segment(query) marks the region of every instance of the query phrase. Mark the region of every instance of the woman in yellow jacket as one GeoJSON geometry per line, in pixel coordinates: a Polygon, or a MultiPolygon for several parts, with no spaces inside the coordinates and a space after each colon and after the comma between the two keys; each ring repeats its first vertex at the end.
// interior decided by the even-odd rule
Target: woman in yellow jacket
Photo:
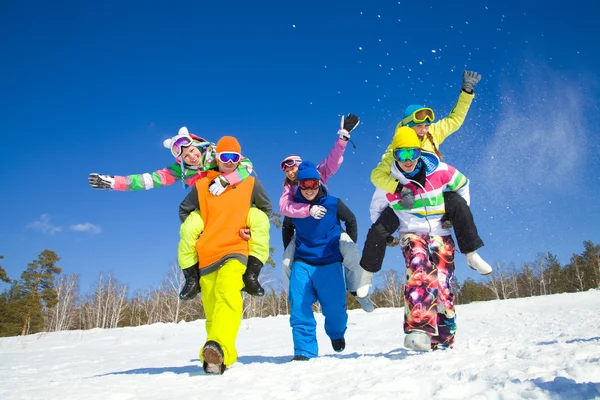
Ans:
{"type": "MultiPolygon", "coordinates": [[[[434,153],[441,159],[439,147],[444,140],[461,127],[474,97],[473,89],[482,77],[475,72],[471,71],[464,71],[461,91],[457,103],[448,116],[434,123],[434,113],[432,109],[419,105],[411,105],[406,108],[402,121],[397,125],[396,130],[404,126],[411,127],[417,134],[421,142],[421,149],[427,152],[434,153]]],[[[469,266],[482,274],[488,274],[492,272],[492,267],[477,254],[476,250],[484,245],[478,234],[471,211],[464,199],[452,192],[444,192],[444,199],[446,206],[446,213],[442,220],[446,227],[454,226],[456,238],[461,252],[466,255],[469,266]]],[[[395,213],[388,207],[371,227],[367,235],[360,264],[366,271],[375,272],[380,271],[383,261],[386,245],[397,245],[392,235],[399,228],[399,220],[395,213]]],[[[414,196],[416,189],[412,183],[404,185],[389,175],[394,160],[391,143],[383,155],[381,161],[371,173],[371,181],[377,187],[389,193],[395,193],[401,195],[405,204],[411,208],[414,201],[414,196]]]]}

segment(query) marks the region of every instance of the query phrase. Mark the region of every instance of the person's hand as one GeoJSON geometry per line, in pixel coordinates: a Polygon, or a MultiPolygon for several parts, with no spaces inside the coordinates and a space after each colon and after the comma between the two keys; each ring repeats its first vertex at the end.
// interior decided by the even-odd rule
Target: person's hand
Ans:
{"type": "Polygon", "coordinates": [[[462,81],[462,90],[470,94],[473,93],[474,87],[478,84],[481,79],[481,75],[474,71],[464,71],[462,81]]]}
{"type": "Polygon", "coordinates": [[[309,210],[311,216],[316,219],[321,219],[326,214],[327,210],[326,208],[320,205],[312,205],[309,210]]]}
{"type": "Polygon", "coordinates": [[[251,232],[249,228],[242,228],[239,233],[241,238],[244,240],[248,241],[251,237],[251,232]]]}
{"type": "Polygon", "coordinates": [[[229,185],[229,182],[225,179],[221,177],[216,177],[211,183],[209,187],[209,192],[215,196],[220,196],[226,189],[229,185]]]}
{"type": "Polygon", "coordinates": [[[350,139],[350,133],[360,122],[358,116],[353,114],[349,114],[346,116],[342,116],[340,125],[340,129],[338,132],[339,138],[346,141],[350,139]]]}
{"type": "Polygon", "coordinates": [[[114,189],[115,180],[113,176],[109,175],[103,175],[95,173],[91,173],[88,178],[88,181],[91,187],[95,189],[114,189]]]}
{"type": "Polygon", "coordinates": [[[415,196],[417,193],[417,187],[412,183],[410,182],[405,184],[398,183],[398,185],[395,192],[400,198],[398,202],[402,207],[406,209],[410,209],[413,207],[415,200],[415,196]]]}
{"type": "Polygon", "coordinates": [[[400,239],[392,235],[386,237],[386,245],[389,247],[394,247],[399,245],[400,243],[400,239]]]}

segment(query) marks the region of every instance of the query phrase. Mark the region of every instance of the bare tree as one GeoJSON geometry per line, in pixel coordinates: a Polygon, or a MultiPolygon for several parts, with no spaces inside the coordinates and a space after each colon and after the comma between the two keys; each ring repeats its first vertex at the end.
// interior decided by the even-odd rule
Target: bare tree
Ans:
{"type": "Polygon", "coordinates": [[[76,305],[75,303],[79,295],[79,275],[61,275],[55,279],[55,284],[58,301],[55,307],[49,313],[48,330],[55,331],[67,330],[75,327],[77,312],[76,305]]]}
{"type": "Polygon", "coordinates": [[[384,285],[382,292],[384,304],[381,306],[390,307],[401,307],[404,303],[404,286],[396,270],[388,270],[383,273],[383,277],[384,285]]]}
{"type": "Polygon", "coordinates": [[[82,311],[81,316],[84,329],[97,328],[116,328],[124,316],[123,312],[126,306],[125,298],[127,291],[127,286],[118,284],[115,278],[110,273],[105,279],[101,273],[95,289],[94,294],[87,299],[82,306],[82,311]]]}
{"type": "Polygon", "coordinates": [[[496,299],[508,299],[515,293],[516,289],[516,285],[514,279],[511,279],[510,272],[506,270],[502,263],[498,262],[493,272],[490,276],[490,280],[488,286],[494,295],[496,299]]]}

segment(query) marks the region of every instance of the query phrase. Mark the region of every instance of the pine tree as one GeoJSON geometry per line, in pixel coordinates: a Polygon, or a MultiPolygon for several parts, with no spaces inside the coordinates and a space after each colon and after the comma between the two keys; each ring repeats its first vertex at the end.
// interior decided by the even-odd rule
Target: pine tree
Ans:
{"type": "Polygon", "coordinates": [[[54,251],[50,250],[45,250],[40,253],[38,259],[28,264],[28,268],[21,274],[23,299],[27,313],[25,315],[23,319],[22,335],[39,332],[43,329],[44,318],[44,311],[53,308],[57,302],[57,293],[55,289],[54,282],[55,276],[61,273],[62,269],[55,265],[60,259],[54,251]]]}
{"type": "MultiPolygon", "coordinates": [[[[7,283],[10,283],[11,281],[8,276],[6,272],[2,266],[0,264],[0,281],[7,283]]],[[[4,255],[0,255],[0,259],[4,259],[4,255]]]]}

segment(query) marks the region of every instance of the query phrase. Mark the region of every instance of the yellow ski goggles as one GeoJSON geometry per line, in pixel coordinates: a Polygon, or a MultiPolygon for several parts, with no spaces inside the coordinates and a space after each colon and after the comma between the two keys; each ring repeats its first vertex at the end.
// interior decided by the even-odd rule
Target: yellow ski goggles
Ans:
{"type": "Polygon", "coordinates": [[[423,108],[416,110],[410,115],[401,120],[401,126],[407,126],[411,127],[417,125],[425,123],[430,124],[434,121],[435,117],[433,110],[430,108],[423,108]]]}

